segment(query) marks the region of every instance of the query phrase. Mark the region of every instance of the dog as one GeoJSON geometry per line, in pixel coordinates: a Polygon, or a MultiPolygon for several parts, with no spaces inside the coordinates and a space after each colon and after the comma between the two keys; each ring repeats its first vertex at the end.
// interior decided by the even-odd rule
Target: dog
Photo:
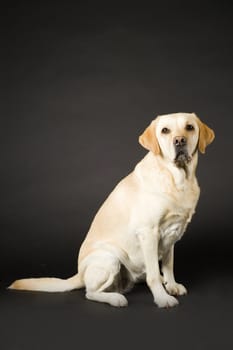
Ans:
{"type": "Polygon", "coordinates": [[[195,174],[198,160],[198,151],[204,153],[207,146],[213,141],[215,136],[214,131],[205,124],[193,113],[176,113],[159,116],[153,120],[139,138],[139,143],[148,151],[146,155],[136,166],[133,172],[121,180],[102,205],[94,218],[87,235],[80,249],[78,260],[78,273],[69,279],[49,278],[34,278],[17,280],[8,288],[23,290],[31,290],[51,292],[61,292],[86,287],[86,298],[95,301],[107,303],[116,307],[127,306],[128,302],[123,294],[130,290],[136,282],[145,281],[152,293],[154,300],[158,307],[173,307],[179,303],[176,297],[188,293],[185,287],[175,281],[173,269],[174,257],[174,245],[183,235],[194,213],[199,198],[200,190],[195,174]]]}

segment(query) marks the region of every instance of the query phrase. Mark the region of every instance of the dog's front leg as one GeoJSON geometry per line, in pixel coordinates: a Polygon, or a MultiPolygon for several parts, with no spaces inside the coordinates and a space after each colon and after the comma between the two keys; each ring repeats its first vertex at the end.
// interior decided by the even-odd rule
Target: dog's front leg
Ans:
{"type": "Polygon", "coordinates": [[[163,282],[168,293],[172,295],[182,295],[187,294],[187,290],[186,289],[183,285],[176,282],[174,276],[174,244],[167,253],[166,255],[165,253],[162,259],[162,264],[163,282]]]}
{"type": "Polygon", "coordinates": [[[158,230],[152,229],[154,230],[144,230],[139,234],[139,238],[141,247],[143,253],[146,272],[146,281],[153,295],[155,303],[160,307],[170,307],[174,306],[178,304],[178,300],[172,296],[167,293],[162,284],[160,273],[158,255],[158,251],[159,235],[158,230]]]}

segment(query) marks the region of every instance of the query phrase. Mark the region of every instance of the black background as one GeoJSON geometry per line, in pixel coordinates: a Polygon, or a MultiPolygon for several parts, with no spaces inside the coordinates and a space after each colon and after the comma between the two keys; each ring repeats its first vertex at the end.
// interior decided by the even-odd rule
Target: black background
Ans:
{"type": "Polygon", "coordinates": [[[10,2],[1,9],[1,122],[0,126],[1,164],[0,323],[1,349],[65,349],[96,346],[103,348],[150,347],[190,349],[216,349],[232,346],[232,300],[233,284],[231,199],[232,187],[232,113],[233,49],[232,40],[233,18],[231,8],[224,3],[184,2],[142,2],[138,5],[117,2],[102,4],[98,1],[81,4],[57,3],[42,5],[29,2],[16,6],[10,2]],[[154,305],[150,292],[144,284],[136,286],[128,296],[129,305],[128,309],[118,309],[85,300],[83,290],[57,294],[6,291],[6,286],[16,278],[31,276],[49,276],[68,277],[75,273],[78,250],[94,215],[103,201],[120,179],[129,173],[146,152],[138,143],[138,136],[156,115],[181,111],[195,113],[216,132],[216,140],[199,159],[198,178],[202,191],[196,214],[185,236],[176,246],[175,270],[177,279],[187,286],[189,295],[180,299],[180,304],[176,309],[160,310],[154,305]]]}

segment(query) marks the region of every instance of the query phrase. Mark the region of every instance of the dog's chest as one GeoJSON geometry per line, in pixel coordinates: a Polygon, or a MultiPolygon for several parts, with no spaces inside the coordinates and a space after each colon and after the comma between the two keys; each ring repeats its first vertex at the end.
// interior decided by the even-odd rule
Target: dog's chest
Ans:
{"type": "Polygon", "coordinates": [[[177,241],[181,238],[185,230],[189,220],[188,221],[189,216],[188,213],[186,213],[182,215],[176,214],[170,214],[161,221],[159,228],[159,238],[160,236],[159,245],[159,252],[161,255],[165,252],[177,241]]]}

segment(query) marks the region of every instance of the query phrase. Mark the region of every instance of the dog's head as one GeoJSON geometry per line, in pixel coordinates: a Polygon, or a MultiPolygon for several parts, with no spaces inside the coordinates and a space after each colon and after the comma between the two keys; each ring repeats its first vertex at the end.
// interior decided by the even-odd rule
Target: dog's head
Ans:
{"type": "Polygon", "coordinates": [[[168,160],[174,162],[179,167],[184,167],[191,162],[193,156],[199,148],[200,153],[205,153],[205,148],[213,141],[215,136],[213,130],[211,129],[205,124],[193,113],[174,113],[176,114],[171,114],[159,116],[154,120],[151,123],[145,130],[143,134],[139,137],[139,141],[142,146],[156,155],[161,155],[168,160]]]}

